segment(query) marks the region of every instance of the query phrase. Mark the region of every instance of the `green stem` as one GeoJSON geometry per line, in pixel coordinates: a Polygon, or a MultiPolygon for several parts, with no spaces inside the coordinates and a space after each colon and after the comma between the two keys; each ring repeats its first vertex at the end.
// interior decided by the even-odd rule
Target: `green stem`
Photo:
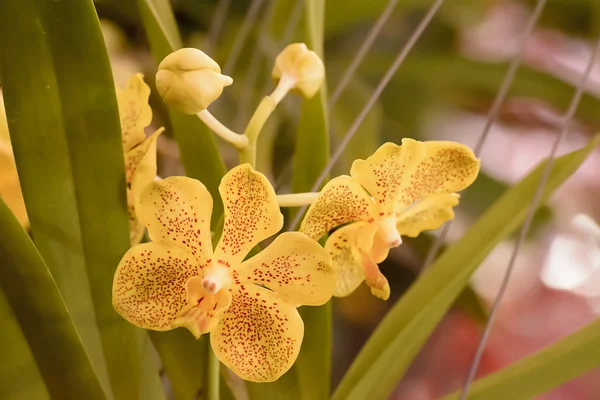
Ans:
{"type": "Polygon", "coordinates": [[[249,163],[254,167],[256,163],[256,146],[259,134],[267,120],[274,110],[277,104],[276,103],[271,96],[265,96],[261,102],[252,117],[243,135],[248,138],[248,146],[240,150],[240,164],[249,163]]]}
{"type": "Polygon", "coordinates": [[[210,338],[206,337],[207,345],[206,360],[205,383],[204,388],[206,395],[202,396],[203,400],[219,400],[220,396],[219,392],[220,388],[220,363],[218,359],[212,349],[210,345],[209,339],[210,338]]]}

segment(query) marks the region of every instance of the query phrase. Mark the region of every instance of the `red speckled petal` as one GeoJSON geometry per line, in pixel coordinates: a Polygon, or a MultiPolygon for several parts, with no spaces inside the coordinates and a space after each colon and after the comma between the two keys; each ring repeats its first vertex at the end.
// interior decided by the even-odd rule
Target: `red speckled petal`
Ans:
{"type": "Polygon", "coordinates": [[[151,239],[156,242],[173,244],[186,250],[198,259],[198,264],[202,268],[208,264],[212,257],[212,249],[210,229],[210,218],[212,210],[212,198],[204,185],[197,180],[185,177],[170,177],[160,181],[153,181],[143,192],[140,198],[139,208],[137,206],[138,217],[147,228],[151,239]]]}
{"type": "Polygon", "coordinates": [[[332,229],[346,223],[356,221],[372,221],[377,215],[375,204],[368,194],[360,185],[360,184],[348,176],[340,176],[328,182],[321,191],[315,202],[310,206],[302,223],[300,231],[305,233],[312,239],[317,240],[332,229]]]}
{"type": "Polygon", "coordinates": [[[143,79],[143,75],[138,73],[132,76],[128,81],[124,89],[116,88],[117,99],[121,123],[123,149],[127,151],[134,147],[145,139],[144,128],[150,124],[152,119],[152,111],[148,103],[150,92],[150,88],[145,83],[143,79]]]}
{"type": "Polygon", "coordinates": [[[236,266],[240,264],[253,247],[262,241],[278,232],[283,227],[283,217],[280,211],[274,190],[266,177],[253,169],[249,164],[244,164],[230,170],[222,179],[219,189],[224,206],[224,222],[223,233],[215,251],[215,259],[225,265],[236,266]]]}
{"type": "Polygon", "coordinates": [[[235,284],[252,282],[272,290],[278,294],[280,299],[296,305],[321,305],[325,303],[331,298],[335,285],[335,275],[329,255],[317,242],[298,232],[287,232],[280,235],[264,250],[242,264],[238,271],[234,271],[233,276],[235,284]]]}
{"type": "Polygon", "coordinates": [[[160,128],[150,136],[146,138],[136,146],[125,153],[125,165],[126,179],[127,183],[132,183],[135,174],[144,173],[151,176],[153,181],[156,174],[156,142],[158,137],[164,130],[164,128],[160,128]]]}
{"type": "Polygon", "coordinates": [[[303,337],[304,329],[303,322],[295,307],[284,302],[275,293],[252,284],[234,286],[232,302],[229,308],[224,312],[216,329],[210,333],[212,347],[219,360],[240,377],[245,380],[256,382],[270,382],[276,380],[291,368],[298,355],[303,337]]]}
{"type": "Polygon", "coordinates": [[[455,193],[449,194],[438,194],[427,196],[410,207],[405,208],[403,212],[400,212],[396,220],[396,224],[399,234],[403,236],[415,237],[425,230],[434,230],[439,228],[443,223],[454,218],[454,214],[453,207],[459,203],[459,195],[455,193]]]}
{"type": "Polygon", "coordinates": [[[119,264],[115,274],[112,291],[114,308],[126,319],[136,325],[144,328],[162,331],[172,329],[172,324],[186,304],[186,292],[185,285],[188,279],[199,274],[197,262],[194,257],[184,250],[175,246],[161,243],[147,243],[133,246],[124,256],[119,264]]]}
{"type": "Polygon", "coordinates": [[[392,143],[385,143],[370,157],[365,160],[356,160],[353,164],[351,170],[351,176],[367,189],[376,201],[381,212],[389,217],[399,210],[398,205],[407,206],[424,197],[431,194],[445,194],[459,191],[469,186],[475,179],[479,171],[479,161],[475,157],[471,149],[459,143],[438,141],[420,142],[410,139],[402,139],[402,147],[392,143]]]}

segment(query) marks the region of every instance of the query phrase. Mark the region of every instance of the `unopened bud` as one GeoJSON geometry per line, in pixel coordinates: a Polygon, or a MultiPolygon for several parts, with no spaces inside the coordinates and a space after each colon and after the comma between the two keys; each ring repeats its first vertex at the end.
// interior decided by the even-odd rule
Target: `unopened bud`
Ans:
{"type": "Polygon", "coordinates": [[[156,85],[158,91],[166,103],[175,107],[188,114],[195,114],[205,109],[222,94],[223,88],[232,84],[232,78],[221,74],[220,66],[202,51],[194,48],[183,48],[170,54],[160,63],[156,77],[156,85]]]}
{"type": "Polygon", "coordinates": [[[318,91],[323,83],[325,72],[323,62],[315,52],[308,49],[304,43],[295,43],[289,45],[277,56],[272,74],[273,78],[277,81],[285,81],[289,82],[292,89],[299,91],[303,96],[309,98],[315,95],[318,91]]]}

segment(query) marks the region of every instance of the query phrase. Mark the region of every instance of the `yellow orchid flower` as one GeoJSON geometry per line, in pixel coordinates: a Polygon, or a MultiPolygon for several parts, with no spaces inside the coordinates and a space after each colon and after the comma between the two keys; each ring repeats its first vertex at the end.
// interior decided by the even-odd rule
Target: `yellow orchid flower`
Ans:
{"type": "Polygon", "coordinates": [[[9,208],[19,221],[22,226],[26,228],[29,226],[29,222],[18,176],[9,134],[3,99],[0,93],[0,195],[9,208]]]}
{"type": "Polygon", "coordinates": [[[139,243],[144,233],[144,227],[137,217],[136,212],[136,205],[144,188],[154,180],[157,172],[156,153],[156,141],[163,128],[159,129],[147,138],[143,130],[152,122],[152,111],[148,103],[150,88],[145,84],[142,74],[135,74],[128,81],[124,89],[116,88],[121,125],[123,147],[125,155],[125,166],[127,186],[127,193],[129,220],[130,240],[131,246],[139,243]]]}
{"type": "Polygon", "coordinates": [[[365,160],[356,160],[351,167],[351,176],[341,176],[333,179],[325,186],[309,209],[302,223],[300,231],[317,240],[334,228],[344,224],[349,224],[337,230],[326,240],[325,249],[331,256],[338,276],[334,296],[343,297],[353,292],[363,280],[371,287],[372,294],[383,299],[389,298],[390,290],[387,280],[379,270],[378,264],[386,258],[390,249],[401,244],[401,235],[415,237],[423,231],[436,229],[454,217],[453,206],[458,204],[459,195],[455,193],[468,187],[477,177],[479,170],[479,161],[468,147],[457,143],[438,141],[421,142],[403,138],[401,146],[391,143],[385,143],[371,156],[365,160]]]}
{"type": "Polygon", "coordinates": [[[214,250],[211,243],[210,222],[213,200],[204,185],[198,181],[187,177],[171,177],[154,182],[143,191],[139,201],[138,216],[148,230],[152,242],[134,246],[125,254],[116,271],[113,286],[113,306],[128,321],[143,328],[163,331],[185,326],[196,337],[209,332],[212,347],[219,360],[245,380],[260,382],[275,381],[291,367],[298,355],[303,336],[303,322],[296,308],[300,305],[322,305],[331,298],[335,285],[335,277],[329,255],[315,242],[300,232],[287,232],[280,235],[263,251],[249,259],[244,260],[252,248],[281,229],[283,221],[274,190],[264,175],[253,170],[247,163],[230,170],[221,181],[219,191],[224,204],[224,226],[222,235],[214,250]]]}

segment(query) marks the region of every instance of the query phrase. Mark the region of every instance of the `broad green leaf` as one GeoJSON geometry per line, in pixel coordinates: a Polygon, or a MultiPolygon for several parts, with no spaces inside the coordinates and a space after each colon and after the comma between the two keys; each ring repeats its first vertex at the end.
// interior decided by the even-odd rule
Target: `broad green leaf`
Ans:
{"type": "MultiPolygon", "coordinates": [[[[222,177],[225,173],[225,167],[218,150],[213,133],[195,116],[187,115],[173,108],[169,108],[169,114],[173,136],[179,144],[181,158],[187,176],[200,180],[207,188],[214,199],[212,224],[213,230],[223,210],[218,190],[218,186],[222,177]]],[[[154,58],[157,64],[161,62],[164,57],[181,47],[181,41],[170,5],[168,0],[136,0],[138,8],[154,58]]]]}
{"type": "Polygon", "coordinates": [[[114,271],[129,245],[124,168],[119,117],[110,67],[98,20],[91,0],[66,0],[58,2],[50,0],[9,0],[0,3],[0,47],[3,51],[0,69],[12,143],[35,243],[55,278],[101,381],[108,392],[106,369],[115,398],[162,398],[161,389],[156,367],[152,362],[147,334],[121,318],[112,307],[111,290],[114,271]]]}
{"type": "MultiPolygon", "coordinates": [[[[300,398],[314,400],[325,399],[329,398],[331,367],[331,338],[332,330],[331,313],[331,302],[319,307],[301,307],[299,311],[304,321],[305,329],[303,342],[300,353],[293,369],[297,373],[299,386],[301,390],[300,398]]],[[[329,125],[327,107],[327,89],[325,81],[320,91],[311,99],[304,99],[302,103],[294,157],[294,172],[292,180],[292,189],[293,193],[309,191],[327,163],[329,158],[329,125]]],[[[325,0],[306,0],[304,13],[305,25],[305,41],[308,47],[324,58],[323,39],[325,0]]]]}
{"type": "MultiPolygon", "coordinates": [[[[169,108],[169,115],[174,136],[179,145],[181,157],[187,175],[200,181],[207,187],[214,199],[212,225],[213,229],[218,226],[223,209],[217,187],[226,170],[218,151],[214,136],[196,116],[190,116],[169,108]]],[[[203,384],[204,364],[206,357],[206,349],[185,330],[179,329],[168,332],[152,332],[150,336],[161,357],[162,363],[173,386],[173,392],[178,400],[188,400],[200,393],[203,384]]],[[[152,52],[157,64],[171,52],[181,47],[181,41],[170,5],[167,0],[136,0],[137,5],[152,52]]]]}
{"type": "MultiPolygon", "coordinates": [[[[470,388],[468,396],[468,400],[524,400],[531,399],[543,393],[559,386],[592,369],[600,366],[600,319],[550,346],[499,371],[474,382],[470,388]]],[[[446,396],[443,400],[459,399],[459,392],[446,396]]]]}
{"type": "MultiPolygon", "coordinates": [[[[511,234],[524,220],[546,163],[542,164],[497,200],[458,242],[448,248],[417,281],[390,311],[366,343],[341,382],[334,395],[333,399],[386,399],[443,316],[468,283],[471,275],[480,263],[496,244],[511,234]]],[[[556,159],[552,167],[550,177],[543,191],[542,204],[551,193],[573,174],[598,143],[600,138],[595,138],[583,149],[556,159]]]]}
{"type": "MultiPolygon", "coordinates": [[[[29,399],[42,400],[49,400],[50,398],[39,370],[28,343],[2,289],[0,287],[0,324],[2,328],[0,332],[0,338],[3,348],[2,357],[0,357],[0,392],[4,400],[25,400],[29,399]]],[[[11,266],[2,264],[0,270],[11,266]]]]}
{"type": "MultiPolygon", "coordinates": [[[[52,398],[59,399],[83,399],[100,400],[112,397],[101,385],[92,362],[86,351],[60,292],[47,266],[31,240],[4,202],[0,198],[0,258],[4,264],[0,271],[0,286],[18,321],[24,335],[31,349],[52,398]]],[[[24,359],[26,370],[31,370],[29,364],[30,360],[24,359]]],[[[21,354],[27,354],[26,346],[21,345],[21,354]]],[[[10,348],[9,353],[17,350],[10,348]]],[[[24,386],[30,384],[23,381],[24,386]]]]}

